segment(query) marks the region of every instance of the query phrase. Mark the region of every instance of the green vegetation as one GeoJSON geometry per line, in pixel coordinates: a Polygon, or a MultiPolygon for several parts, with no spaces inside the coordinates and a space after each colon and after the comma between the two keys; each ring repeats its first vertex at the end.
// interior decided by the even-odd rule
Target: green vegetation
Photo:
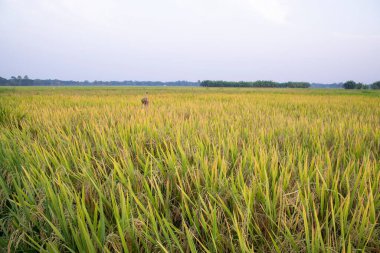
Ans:
{"type": "Polygon", "coordinates": [[[310,87],[310,83],[306,82],[291,82],[281,83],[270,81],[264,81],[246,82],[242,81],[238,82],[226,81],[218,81],[204,80],[206,81],[202,81],[200,85],[204,87],[255,87],[276,88],[308,88],[310,87]]]}
{"type": "Polygon", "coordinates": [[[357,83],[351,80],[352,81],[348,81],[343,84],[343,88],[348,89],[370,89],[370,88],[374,89],[378,89],[376,84],[380,82],[376,82],[371,85],[367,85],[359,82],[360,83],[357,83]]]}
{"type": "Polygon", "coordinates": [[[19,75],[18,77],[13,76],[9,79],[4,78],[0,77],[0,86],[196,86],[200,85],[197,82],[181,81],[166,82],[156,81],[95,81],[76,81],[70,80],[48,79],[31,79],[26,75],[23,77],[19,75]]]}
{"type": "Polygon", "coordinates": [[[373,88],[371,89],[380,89],[380,81],[376,81],[378,82],[374,82],[371,87],[373,88]]]}
{"type": "Polygon", "coordinates": [[[343,90],[211,88],[49,88],[45,87],[29,88],[0,88],[0,252],[168,252],[377,252],[380,247],[380,92],[372,90],[343,90]],[[143,109],[140,101],[147,90],[149,94],[150,106],[143,109]]]}

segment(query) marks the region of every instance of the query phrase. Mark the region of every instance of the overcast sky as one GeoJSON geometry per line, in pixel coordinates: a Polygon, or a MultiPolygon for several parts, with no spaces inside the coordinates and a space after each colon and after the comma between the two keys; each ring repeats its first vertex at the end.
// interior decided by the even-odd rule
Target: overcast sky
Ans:
{"type": "Polygon", "coordinates": [[[303,81],[332,83],[351,79],[367,83],[380,80],[380,0],[102,0],[0,0],[0,76],[9,78],[13,75],[27,75],[31,78],[55,78],[67,80],[202,80],[206,79],[245,80],[303,81]]]}

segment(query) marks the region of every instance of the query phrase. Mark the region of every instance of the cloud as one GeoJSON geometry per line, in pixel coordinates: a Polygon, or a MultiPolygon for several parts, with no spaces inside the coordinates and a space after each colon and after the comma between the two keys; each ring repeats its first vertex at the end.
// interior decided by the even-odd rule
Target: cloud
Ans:
{"type": "Polygon", "coordinates": [[[277,0],[248,0],[256,13],[263,17],[265,19],[273,23],[278,24],[286,24],[289,11],[288,6],[284,5],[281,1],[277,0]]]}

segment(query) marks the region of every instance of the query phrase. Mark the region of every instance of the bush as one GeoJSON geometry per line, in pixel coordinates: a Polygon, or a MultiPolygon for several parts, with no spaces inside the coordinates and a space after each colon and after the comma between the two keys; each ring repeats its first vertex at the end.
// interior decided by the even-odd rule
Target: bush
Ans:
{"type": "Polygon", "coordinates": [[[378,82],[374,82],[371,86],[372,89],[380,89],[380,81],[376,81],[378,82]]]}

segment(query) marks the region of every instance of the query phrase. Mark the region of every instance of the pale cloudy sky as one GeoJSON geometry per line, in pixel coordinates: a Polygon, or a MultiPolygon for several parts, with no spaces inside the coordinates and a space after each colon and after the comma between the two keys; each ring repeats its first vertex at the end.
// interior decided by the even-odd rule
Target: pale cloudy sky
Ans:
{"type": "Polygon", "coordinates": [[[243,80],[305,81],[330,83],[344,81],[349,79],[369,83],[380,79],[380,0],[374,0],[101,0],[0,0],[0,76],[27,75],[31,78],[56,78],[68,80],[198,80],[210,79],[243,80]]]}

